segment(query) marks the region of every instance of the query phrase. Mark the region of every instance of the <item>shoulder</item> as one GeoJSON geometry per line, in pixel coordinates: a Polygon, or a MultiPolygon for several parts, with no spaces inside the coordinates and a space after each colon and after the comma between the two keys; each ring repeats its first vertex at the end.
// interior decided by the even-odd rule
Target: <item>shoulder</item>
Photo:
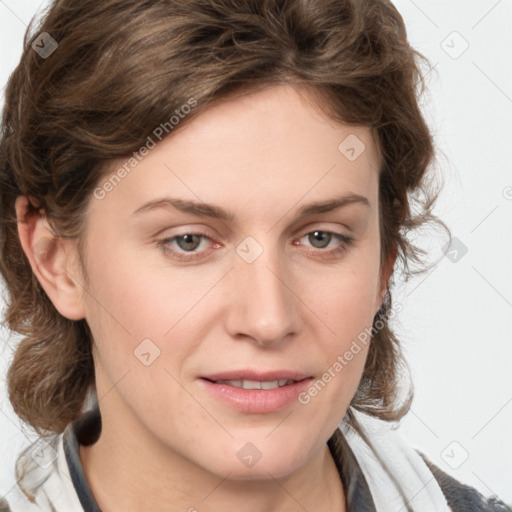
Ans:
{"type": "Polygon", "coordinates": [[[52,510],[50,501],[46,495],[46,490],[53,480],[56,469],[56,460],[58,456],[58,447],[61,439],[59,435],[44,440],[40,438],[25,448],[18,458],[16,464],[17,483],[5,498],[0,501],[0,512],[12,512],[38,510],[52,510]]]}
{"type": "Polygon", "coordinates": [[[487,498],[475,489],[460,482],[443,471],[429,460],[418,448],[413,446],[397,429],[397,425],[353,410],[350,417],[346,417],[339,427],[354,453],[358,464],[367,479],[374,503],[376,511],[396,509],[433,510],[447,512],[512,512],[512,508],[501,501],[495,496],[487,498]],[[396,490],[395,496],[398,506],[390,502],[391,496],[390,489],[396,490]]]}
{"type": "Polygon", "coordinates": [[[72,485],[63,445],[63,433],[46,438],[39,439],[27,447],[19,456],[16,465],[17,483],[5,498],[0,501],[0,512],[43,512],[60,511],[73,512],[83,510],[72,485]]]}
{"type": "Polygon", "coordinates": [[[506,505],[496,497],[486,498],[475,489],[460,482],[446,473],[428,459],[421,451],[417,450],[427,465],[439,484],[449,506],[453,512],[464,512],[468,511],[477,512],[512,512],[512,508],[506,505]]]}

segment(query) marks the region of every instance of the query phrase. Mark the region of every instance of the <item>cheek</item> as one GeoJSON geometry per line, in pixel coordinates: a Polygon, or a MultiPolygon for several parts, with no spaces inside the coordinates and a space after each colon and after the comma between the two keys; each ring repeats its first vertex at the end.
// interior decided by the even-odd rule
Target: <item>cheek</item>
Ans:
{"type": "Polygon", "coordinates": [[[363,287],[360,280],[355,279],[353,283],[347,281],[336,290],[332,287],[322,298],[325,309],[324,321],[335,334],[316,336],[316,349],[313,353],[322,361],[321,369],[315,380],[311,384],[298,398],[299,403],[304,407],[303,414],[309,416],[311,422],[327,436],[333,431],[342,419],[350,404],[358,388],[363,372],[371,341],[373,318],[373,310],[368,304],[370,298],[368,290],[363,287]]]}
{"type": "Polygon", "coordinates": [[[361,256],[357,263],[339,271],[334,279],[332,275],[320,281],[321,293],[310,293],[311,300],[309,305],[313,311],[317,312],[323,326],[321,330],[325,334],[316,336],[316,343],[322,355],[323,370],[320,381],[311,392],[314,397],[322,391],[323,398],[319,399],[329,411],[333,405],[348,405],[357,388],[362,375],[372,336],[372,329],[378,292],[378,266],[375,262],[376,258],[361,256]],[[324,393],[323,388],[329,388],[330,392],[324,393]]]}
{"type": "Polygon", "coordinates": [[[152,258],[133,250],[116,250],[117,244],[108,249],[88,256],[89,291],[86,295],[86,317],[95,341],[97,357],[112,384],[130,370],[130,380],[134,380],[140,371],[146,372],[141,377],[144,386],[148,387],[147,392],[151,394],[150,383],[156,386],[157,368],[165,363],[167,368],[174,372],[173,368],[181,368],[181,363],[198,348],[201,342],[200,327],[210,311],[205,311],[205,307],[212,309],[216,306],[206,299],[202,305],[201,300],[220,278],[199,269],[171,269],[162,258],[152,258]],[[150,368],[145,367],[145,363],[151,363],[150,368]]]}
{"type": "MultiPolygon", "coordinates": [[[[323,351],[325,368],[331,369],[335,366],[334,370],[337,375],[343,372],[344,380],[359,380],[359,375],[363,368],[371,336],[371,331],[374,315],[375,287],[373,278],[363,279],[358,275],[351,272],[337,283],[323,289],[323,293],[317,304],[317,308],[324,312],[322,319],[331,334],[317,338],[323,351]],[[341,360],[342,367],[338,364],[341,360]]],[[[330,378],[326,374],[326,379],[330,378]]]]}
{"type": "Polygon", "coordinates": [[[133,247],[123,248],[122,242],[113,242],[105,250],[101,240],[92,240],[91,247],[101,247],[101,250],[92,250],[88,255],[89,292],[86,298],[90,319],[94,324],[98,318],[102,320],[101,325],[97,325],[98,329],[103,329],[110,325],[137,339],[152,336],[160,337],[172,326],[174,318],[181,310],[191,306],[193,298],[197,298],[197,291],[193,291],[186,283],[186,276],[182,274],[170,275],[168,270],[161,265],[158,269],[152,261],[148,261],[147,255],[134,251],[133,247]]]}
{"type": "Polygon", "coordinates": [[[346,340],[353,337],[372,324],[377,308],[378,298],[378,267],[373,260],[362,255],[357,263],[342,268],[335,274],[326,275],[318,284],[318,292],[310,293],[312,309],[321,312],[321,318],[334,334],[334,338],[346,340]]]}

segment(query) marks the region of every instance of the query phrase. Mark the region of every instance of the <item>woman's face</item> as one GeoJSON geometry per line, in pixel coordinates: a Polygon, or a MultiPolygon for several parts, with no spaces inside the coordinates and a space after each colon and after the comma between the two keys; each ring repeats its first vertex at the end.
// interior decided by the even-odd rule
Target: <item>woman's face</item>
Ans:
{"type": "MultiPolygon", "coordinates": [[[[152,446],[214,473],[236,479],[281,477],[297,469],[322,448],[341,420],[360,382],[368,347],[360,342],[356,351],[353,341],[370,326],[381,304],[385,285],[381,283],[378,211],[378,156],[369,129],[338,124],[322,116],[305,89],[282,85],[260,90],[209,109],[148,151],[143,160],[99,198],[92,197],[89,206],[84,263],[87,282],[83,298],[85,316],[93,334],[97,389],[105,429],[122,439],[132,436],[139,447],[152,446]],[[337,208],[317,205],[338,202],[337,208]]],[[[100,187],[126,162],[119,159],[100,187]]]]}

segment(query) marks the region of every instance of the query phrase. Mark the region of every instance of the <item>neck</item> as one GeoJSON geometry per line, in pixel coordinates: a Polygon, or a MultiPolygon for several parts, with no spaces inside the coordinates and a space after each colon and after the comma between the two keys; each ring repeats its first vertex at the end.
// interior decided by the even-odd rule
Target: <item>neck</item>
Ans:
{"type": "Polygon", "coordinates": [[[345,511],[345,497],[338,471],[326,444],[300,468],[286,477],[255,480],[231,480],[228,475],[217,475],[172,451],[150,436],[141,426],[126,422],[121,429],[110,430],[113,423],[107,415],[102,422],[102,434],[94,445],[80,447],[80,456],[86,477],[96,501],[103,512],[151,510],[155,512],[174,510],[193,512],[211,512],[215,511],[232,512],[242,510],[253,512],[286,512],[300,510],[314,510],[318,512],[345,511]]]}

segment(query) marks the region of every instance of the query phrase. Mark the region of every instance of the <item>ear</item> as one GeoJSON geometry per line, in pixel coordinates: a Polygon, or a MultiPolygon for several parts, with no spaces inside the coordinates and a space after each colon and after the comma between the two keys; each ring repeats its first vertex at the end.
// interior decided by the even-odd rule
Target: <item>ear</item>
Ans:
{"type": "Polygon", "coordinates": [[[79,320],[85,317],[82,297],[84,288],[78,280],[82,277],[75,241],[56,237],[48,222],[44,211],[34,212],[29,208],[29,199],[25,196],[19,196],[15,203],[19,238],[24,252],[36,277],[55,307],[61,315],[71,320],[79,320]]]}
{"type": "Polygon", "coordinates": [[[378,312],[384,300],[387,291],[389,287],[389,280],[392,273],[397,256],[397,251],[395,248],[395,251],[391,253],[387,261],[381,271],[379,292],[377,302],[376,309],[376,313],[378,312]]]}

